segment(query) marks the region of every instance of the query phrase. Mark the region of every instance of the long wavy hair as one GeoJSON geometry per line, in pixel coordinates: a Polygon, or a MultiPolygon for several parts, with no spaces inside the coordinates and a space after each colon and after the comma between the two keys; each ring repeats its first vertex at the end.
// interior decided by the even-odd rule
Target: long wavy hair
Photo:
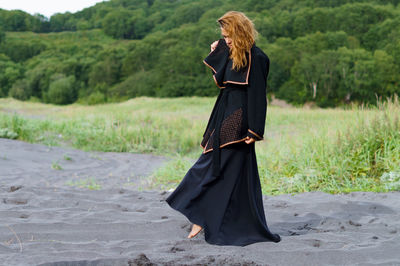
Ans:
{"type": "Polygon", "coordinates": [[[246,53],[250,50],[254,43],[258,35],[253,23],[244,13],[236,11],[229,11],[217,20],[221,28],[223,28],[229,36],[232,41],[232,46],[230,50],[230,58],[232,59],[233,63],[232,69],[238,70],[243,67],[247,65],[246,53]]]}

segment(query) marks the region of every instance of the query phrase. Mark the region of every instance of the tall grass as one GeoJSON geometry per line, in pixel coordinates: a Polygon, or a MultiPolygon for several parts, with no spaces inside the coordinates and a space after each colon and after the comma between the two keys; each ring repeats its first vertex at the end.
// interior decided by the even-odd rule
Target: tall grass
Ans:
{"type": "MultiPolygon", "coordinates": [[[[338,109],[313,109],[268,107],[265,140],[256,143],[257,160],[263,192],[268,194],[294,193],[318,190],[333,193],[355,191],[384,191],[400,189],[400,124],[399,119],[400,107],[397,96],[396,98],[378,102],[378,107],[368,106],[353,106],[350,110],[338,109]]],[[[75,104],[68,106],[57,106],[38,103],[21,102],[10,99],[0,99],[0,130],[14,133],[21,140],[49,145],[65,145],[87,150],[126,152],[148,152],[169,156],[173,160],[150,177],[153,187],[172,188],[176,186],[193,163],[201,154],[200,141],[212,108],[216,98],[198,97],[166,98],[160,99],[141,97],[123,103],[86,106],[75,104]]]]}
{"type": "Polygon", "coordinates": [[[389,99],[386,103],[378,104],[378,109],[359,109],[355,107],[351,112],[355,113],[356,117],[351,123],[347,123],[335,130],[333,135],[324,134],[323,128],[317,133],[308,137],[299,148],[279,158],[279,164],[266,163],[262,168],[263,172],[262,178],[264,185],[262,190],[266,193],[276,194],[283,193],[292,193],[318,190],[332,193],[356,191],[386,191],[400,188],[400,186],[394,186],[388,183],[398,181],[400,170],[400,123],[399,119],[400,107],[397,96],[393,100],[389,99]],[[390,172],[392,179],[386,178],[390,172]],[[367,114],[373,110],[372,116],[367,114]]]}
{"type": "Polygon", "coordinates": [[[150,152],[164,155],[187,154],[199,147],[198,135],[201,135],[207,119],[206,115],[188,113],[180,106],[180,102],[184,102],[184,106],[189,107],[194,101],[198,107],[194,110],[205,108],[200,103],[206,100],[195,97],[177,100],[171,99],[163,99],[153,100],[149,98],[144,97],[118,104],[108,104],[96,106],[82,106],[77,104],[65,107],[35,103],[24,103],[9,99],[0,101],[0,109],[9,110],[15,108],[13,114],[0,112],[0,128],[7,128],[17,133],[20,140],[41,143],[49,145],[66,145],[85,150],[111,151],[118,152],[150,152]],[[37,119],[28,119],[33,115],[37,119]]]}

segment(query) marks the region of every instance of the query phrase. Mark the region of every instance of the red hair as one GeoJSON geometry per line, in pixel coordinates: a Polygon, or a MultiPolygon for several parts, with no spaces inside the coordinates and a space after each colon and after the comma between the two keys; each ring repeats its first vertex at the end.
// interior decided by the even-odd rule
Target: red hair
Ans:
{"type": "Polygon", "coordinates": [[[254,24],[244,13],[236,11],[229,11],[217,20],[221,28],[223,28],[232,40],[232,46],[230,52],[230,57],[233,62],[232,69],[238,70],[248,64],[245,53],[249,51],[253,45],[257,37],[258,33],[255,29],[254,24]]]}

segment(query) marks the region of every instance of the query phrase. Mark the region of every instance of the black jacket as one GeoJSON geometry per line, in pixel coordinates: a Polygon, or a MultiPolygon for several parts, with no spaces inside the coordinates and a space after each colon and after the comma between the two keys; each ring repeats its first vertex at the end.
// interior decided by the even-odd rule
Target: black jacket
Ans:
{"type": "Polygon", "coordinates": [[[200,145],[203,149],[203,154],[212,151],[218,151],[213,154],[214,172],[215,176],[219,176],[219,149],[234,143],[245,141],[247,136],[251,137],[258,141],[263,139],[267,108],[266,90],[267,78],[269,71],[269,58],[263,51],[254,44],[249,53],[246,53],[248,64],[238,71],[232,70],[232,61],[229,57],[229,48],[224,39],[220,39],[217,46],[203,61],[211,69],[215,83],[221,89],[212,111],[200,145]],[[219,138],[214,137],[219,134],[219,138]]]}

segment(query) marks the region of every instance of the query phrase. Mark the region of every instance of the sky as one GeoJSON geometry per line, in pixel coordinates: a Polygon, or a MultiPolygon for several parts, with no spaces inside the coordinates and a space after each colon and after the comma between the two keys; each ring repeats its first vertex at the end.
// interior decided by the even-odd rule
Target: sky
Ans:
{"type": "Polygon", "coordinates": [[[63,13],[68,11],[72,13],[79,11],[83,9],[94,5],[99,2],[103,2],[103,0],[49,0],[0,0],[0,8],[8,10],[19,9],[31,14],[39,13],[49,18],[55,13],[63,13]]]}

